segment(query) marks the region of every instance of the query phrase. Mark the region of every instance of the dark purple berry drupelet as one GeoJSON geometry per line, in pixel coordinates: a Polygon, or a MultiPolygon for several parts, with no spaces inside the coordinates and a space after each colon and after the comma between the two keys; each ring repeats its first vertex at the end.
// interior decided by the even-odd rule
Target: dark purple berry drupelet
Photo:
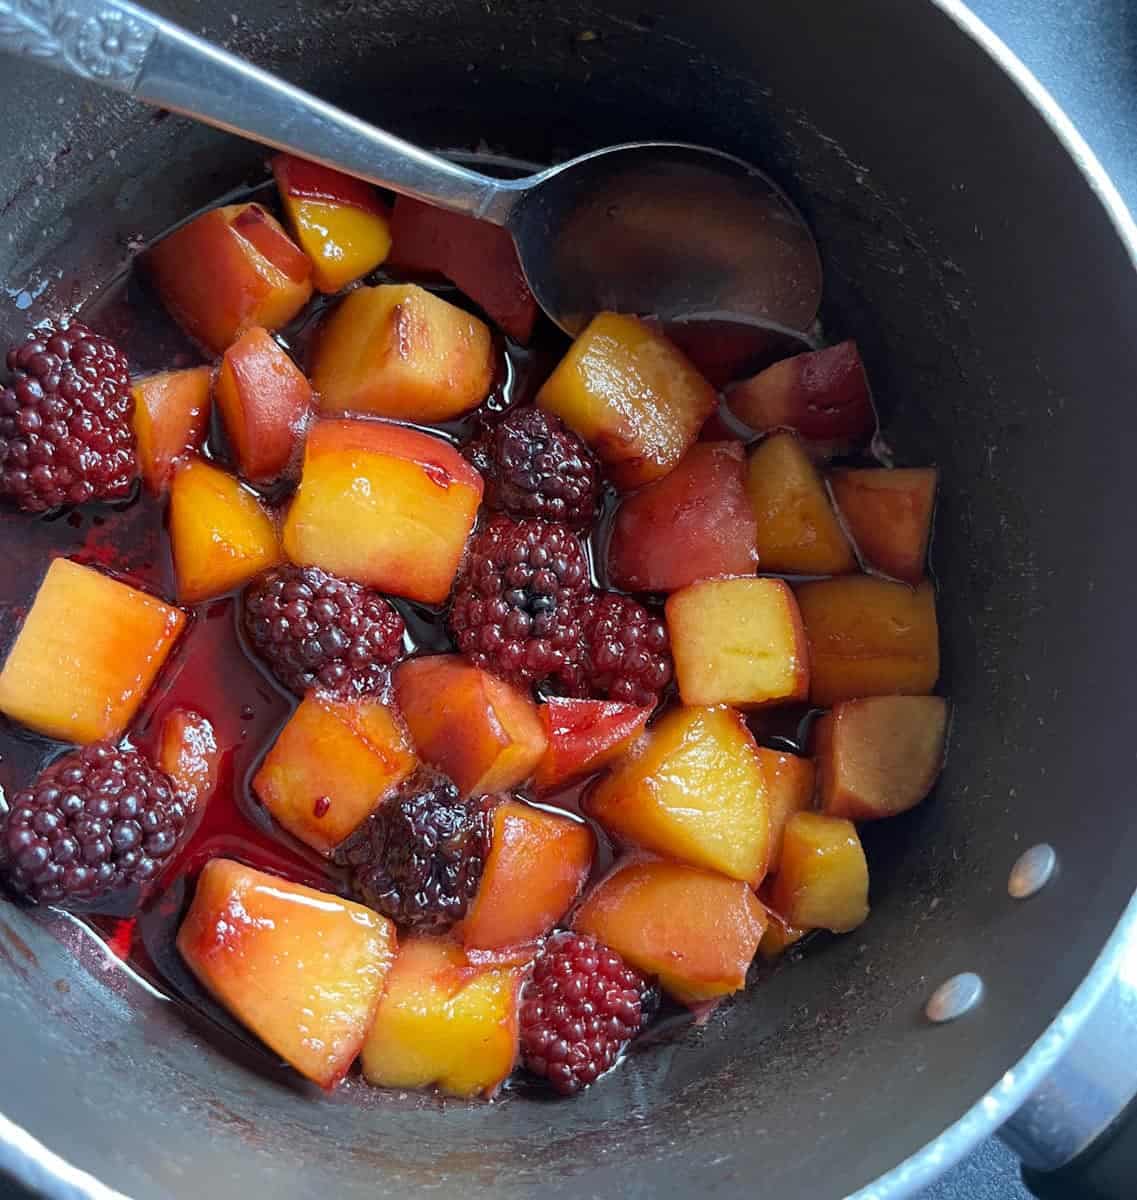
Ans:
{"type": "Polygon", "coordinates": [[[613,1066],[627,1043],[642,1029],[648,1013],[650,990],[645,978],[592,936],[560,931],[547,941],[523,993],[520,1011],[521,1052],[523,1065],[530,1073],[545,1078],[558,1093],[571,1096],[589,1085],[613,1066]]]}
{"type": "Polygon", "coordinates": [[[471,541],[465,567],[454,592],[449,623],[460,650],[473,663],[517,684],[546,679],[564,668],[576,652],[578,633],[572,614],[575,602],[590,592],[588,565],[578,536],[567,527],[536,520],[516,521],[504,516],[492,517],[471,541]]]}
{"type": "Polygon", "coordinates": [[[110,342],[78,322],[65,326],[51,324],[30,333],[24,343],[10,350],[6,359],[12,380],[0,394],[0,493],[27,511],[43,511],[62,505],[123,498],[130,494],[138,469],[132,426],[133,400],[126,356],[110,342]]]}
{"type": "Polygon", "coordinates": [[[462,918],[476,894],[490,846],[490,804],[484,797],[470,802],[460,799],[457,787],[440,773],[419,769],[336,852],[336,861],[350,869],[352,890],[366,904],[402,926],[420,931],[442,931],[462,918]]]}
{"type": "Polygon", "coordinates": [[[538,518],[579,528],[589,525],[596,516],[601,480],[598,463],[581,439],[553,415],[534,407],[517,408],[470,446],[470,458],[486,479],[486,505],[521,518],[538,518]]]}
{"type": "Polygon", "coordinates": [[[584,599],[576,606],[574,617],[580,632],[580,653],[558,674],[558,682],[567,694],[577,696],[594,696],[643,706],[656,704],[674,674],[665,622],[631,597],[615,593],[601,593],[584,599]]]}
{"type": "Polygon", "coordinates": [[[244,627],[250,644],[284,686],[299,695],[316,686],[344,697],[378,692],[386,683],[388,667],[403,654],[404,618],[377,592],[359,583],[342,579],[319,568],[285,565],[266,572],[247,589],[244,604],[244,627]]]}
{"type": "Polygon", "coordinates": [[[152,881],[174,854],[189,814],[188,802],[177,793],[171,780],[140,754],[102,741],[68,754],[46,769],[30,788],[15,794],[6,817],[0,819],[0,863],[10,887],[34,902],[48,903],[90,902],[118,889],[152,881]]]}

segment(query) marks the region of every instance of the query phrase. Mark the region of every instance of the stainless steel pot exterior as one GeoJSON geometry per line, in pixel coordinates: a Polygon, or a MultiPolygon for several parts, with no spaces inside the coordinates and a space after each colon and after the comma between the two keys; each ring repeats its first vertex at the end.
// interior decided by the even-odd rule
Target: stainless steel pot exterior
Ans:
{"type": "MultiPolygon", "coordinates": [[[[0,911],[0,999],[7,1027],[0,1067],[0,1106],[13,1124],[113,1187],[135,1196],[405,1196],[447,1189],[467,1195],[744,1196],[755,1190],[815,1198],[908,1195],[1008,1116],[1064,1048],[1109,980],[1094,974],[1063,1022],[1048,1028],[1094,964],[1130,898],[1137,832],[1122,801],[1132,776],[1130,747],[1116,735],[1137,717],[1129,673],[1135,593],[1128,475],[1137,415],[1129,396],[1137,354],[1126,327],[1137,284],[1125,239],[1045,118],[943,8],[910,0],[818,0],[808,5],[657,0],[649,13],[628,0],[339,0],[235,9],[212,0],[181,0],[163,11],[332,99],[428,145],[489,146],[545,162],[610,141],[660,137],[708,142],[759,162],[785,186],[813,224],[828,268],[825,319],[831,335],[859,338],[898,457],[939,463],[944,477],[935,558],[941,591],[946,689],[957,701],[952,761],[933,802],[868,834],[875,914],[865,928],[764,981],[698,1032],[637,1055],[614,1079],[571,1104],[444,1105],[419,1096],[315,1097],[287,1074],[247,1070],[239,1046],[130,983],[73,924],[0,911]],[[960,1020],[933,1027],[922,1014],[931,990],[961,970],[983,977],[984,1001],[960,1020]],[[1007,875],[1022,849],[1042,840],[1056,846],[1061,868],[1029,902],[1007,897],[1007,875]]],[[[263,170],[257,151],[15,66],[0,79],[7,125],[0,196],[0,265],[12,298],[0,333],[86,297],[138,241],[263,170]]],[[[35,1169],[25,1141],[0,1124],[0,1163],[35,1169]]]]}

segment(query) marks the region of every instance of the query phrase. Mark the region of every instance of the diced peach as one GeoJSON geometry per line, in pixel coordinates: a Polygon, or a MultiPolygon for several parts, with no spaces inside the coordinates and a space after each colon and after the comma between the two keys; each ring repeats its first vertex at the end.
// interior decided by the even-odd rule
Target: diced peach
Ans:
{"type": "Polygon", "coordinates": [[[838,470],[831,473],[829,482],[836,504],[866,564],[896,579],[915,585],[923,578],[931,530],[937,483],[936,468],[838,470]]]}
{"type": "Polygon", "coordinates": [[[421,757],[448,775],[465,795],[482,795],[510,789],[529,779],[545,751],[548,742],[533,700],[519,689],[453,654],[414,658],[400,664],[393,675],[397,701],[421,757]]]}
{"type": "Polygon", "coordinates": [[[300,487],[286,517],[283,536],[285,551],[292,562],[317,566],[391,593],[432,605],[447,599],[484,491],[481,476],[455,449],[439,438],[400,426],[375,421],[327,420],[315,423],[308,436],[300,487]]]}
{"type": "Polygon", "coordinates": [[[303,1075],[326,1089],[335,1085],[346,1073],[359,1052],[370,1028],[397,949],[394,923],[365,906],[223,859],[213,859],[203,868],[190,909],[177,935],[177,950],[199,981],[230,1013],[303,1075]]]}
{"type": "Polygon", "coordinates": [[[689,866],[649,860],[620,866],[591,892],[573,917],[573,928],[596,937],[638,969],[659,979],[661,986],[678,1002],[692,1006],[738,991],[745,986],[747,971],[767,926],[767,912],[747,884],[689,866]]]}
{"type": "Polygon", "coordinates": [[[547,748],[534,774],[534,784],[539,790],[550,791],[599,770],[625,753],[640,735],[653,711],[652,706],[642,707],[614,701],[551,697],[537,708],[547,737],[547,748]]]}
{"type": "Polygon", "coordinates": [[[748,708],[805,700],[809,691],[808,650],[798,605],[791,589],[781,579],[751,578],[703,580],[670,595],[665,609],[679,690],[684,703],[694,705],[728,704],[748,708]]]}
{"type": "Polygon", "coordinates": [[[608,572],[614,586],[631,591],[672,591],[700,579],[729,575],[753,575],[758,563],[754,514],[745,489],[745,451],[738,442],[713,442],[696,444],[669,475],[624,499],[617,509],[608,549],[608,572]]]}
{"type": "Polygon", "coordinates": [[[626,491],[647,484],[673,470],[694,443],[699,431],[718,403],[714,390],[675,346],[652,327],[635,317],[602,312],[588,324],[537,395],[539,405],[562,419],[588,443],[607,467],[608,476],[616,486],[626,491]]]}
{"type": "Polygon", "coordinates": [[[770,890],[771,905],[788,925],[805,929],[824,928],[836,933],[848,932],[858,927],[868,916],[868,871],[865,856],[855,827],[851,821],[813,812],[798,812],[786,824],[779,871],[770,890]]]}
{"type": "Polygon", "coordinates": [[[180,600],[193,604],[240,587],[257,574],[280,561],[281,554],[275,525],[256,497],[242,487],[236,478],[201,459],[194,459],[177,469],[170,490],[169,526],[180,600]]]}
{"type": "Polygon", "coordinates": [[[945,699],[932,696],[880,696],[840,703],[816,723],[812,732],[813,748],[817,763],[821,809],[830,815],[858,821],[890,817],[910,809],[923,800],[933,786],[943,764],[949,711],[945,699]]]}
{"type": "Polygon", "coordinates": [[[467,949],[495,950],[526,945],[548,933],[575,902],[589,875],[596,846],[593,832],[579,820],[507,799],[496,806],[493,816],[491,848],[476,897],[465,919],[456,930],[467,949]]]}
{"type": "Polygon", "coordinates": [[[0,710],[17,723],[60,741],[84,744],[104,739],[117,739],[129,725],[185,625],[185,613],[94,569],[59,557],[51,563],[0,673],[0,710]]]}
{"type": "Polygon", "coordinates": [[[190,709],[178,708],[169,713],[162,724],[157,764],[173,781],[179,792],[191,798],[195,809],[203,808],[216,788],[220,768],[221,754],[213,725],[207,718],[190,709]]]}
{"type": "Polygon", "coordinates": [[[313,264],[313,281],[320,292],[334,293],[373,270],[386,259],[391,243],[391,234],[387,208],[370,185],[325,166],[282,153],[272,159],[272,167],[286,215],[301,248],[313,264]]]}
{"type": "Polygon", "coordinates": [[[914,590],[905,585],[862,576],[805,583],[795,589],[809,645],[811,671],[810,700],[824,708],[841,701],[873,695],[902,694],[925,694],[931,691],[939,675],[939,646],[934,591],[927,581],[914,590]]]}
{"type": "Polygon", "coordinates": [[[478,318],[414,284],[391,284],[354,289],[319,327],[311,375],[323,412],[360,412],[408,421],[439,422],[455,418],[478,406],[489,395],[494,373],[494,353],[490,329],[478,318]]]}
{"type": "Polygon", "coordinates": [[[215,387],[215,394],[228,437],[233,447],[241,475],[254,482],[265,483],[276,480],[297,454],[311,405],[312,393],[308,381],[289,356],[264,328],[256,327],[245,332],[224,354],[215,387]]]}
{"type": "Polygon", "coordinates": [[[822,479],[793,434],[779,432],[763,440],[750,456],[746,485],[756,522],[759,560],[764,571],[811,575],[837,575],[857,570],[855,555],[834,511],[822,479]]]}
{"type": "Polygon", "coordinates": [[[769,874],[776,873],[780,859],[785,826],[794,813],[812,809],[815,786],[815,764],[809,759],[767,748],[760,747],[758,753],[765,777],[771,820],[771,846],[769,874]]]}
{"type": "Polygon", "coordinates": [[[512,238],[504,228],[439,208],[405,196],[396,197],[391,224],[393,245],[391,259],[396,269],[417,273],[442,274],[476,302],[510,337],[524,344],[529,341],[537,315],[537,305],[524,277],[512,238]]]}
{"type": "Polygon", "coordinates": [[[810,930],[789,925],[772,909],[768,911],[769,921],[763,934],[759,947],[759,953],[763,959],[770,961],[779,958],[792,946],[801,940],[810,930]]]}
{"type": "Polygon", "coordinates": [[[739,713],[725,708],[676,708],[662,716],[632,753],[598,784],[587,800],[588,813],[618,839],[690,865],[705,867],[757,887],[766,873],[770,850],[771,823],[764,776],[754,741],[739,713]]]}
{"type": "Polygon", "coordinates": [[[369,1084],[397,1088],[422,1088],[434,1085],[444,1092],[456,1096],[492,1095],[515,1065],[519,1038],[518,1005],[523,966],[472,965],[458,945],[436,938],[412,937],[402,944],[372,1028],[362,1050],[362,1071],[369,1084]]]}
{"type": "Polygon", "coordinates": [[[867,440],[875,430],[876,419],[866,374],[855,341],[845,341],[835,346],[794,356],[777,363],[731,389],[727,398],[728,405],[736,417],[757,432],[790,428],[811,442],[853,445],[867,440]]]}
{"type": "Polygon", "coordinates": [[[253,790],[278,823],[292,834],[324,855],[329,853],[351,833],[414,771],[417,760],[405,733],[392,710],[374,699],[338,700],[313,692],[306,696],[287,722],[253,779],[253,790]]]}
{"type": "Polygon", "coordinates": [[[166,490],[176,467],[187,455],[200,449],[207,433],[210,415],[211,368],[203,366],[149,376],[136,381],[133,386],[134,402],[133,425],[142,477],[149,490],[159,495],[166,490]]]}
{"type": "Polygon", "coordinates": [[[145,255],[145,266],[164,305],[185,331],[215,353],[221,354],[243,331],[257,325],[275,331],[297,314],[312,295],[311,262],[289,239],[275,219],[257,204],[236,204],[208,211],[168,235],[145,255]]]}

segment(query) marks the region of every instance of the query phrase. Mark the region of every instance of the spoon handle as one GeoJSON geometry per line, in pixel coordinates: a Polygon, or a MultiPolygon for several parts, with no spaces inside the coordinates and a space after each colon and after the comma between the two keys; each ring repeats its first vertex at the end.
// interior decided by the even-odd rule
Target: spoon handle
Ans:
{"type": "Polygon", "coordinates": [[[42,63],[247,138],[315,161],[444,208],[503,224],[523,182],[497,180],[463,168],[370,125],[126,0],[0,0],[0,50],[42,63]]]}

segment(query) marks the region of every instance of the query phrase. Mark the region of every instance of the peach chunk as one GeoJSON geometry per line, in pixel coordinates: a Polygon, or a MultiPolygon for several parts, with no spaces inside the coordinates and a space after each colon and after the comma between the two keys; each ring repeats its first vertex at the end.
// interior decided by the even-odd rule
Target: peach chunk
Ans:
{"type": "Polygon", "coordinates": [[[794,356],[772,365],[755,376],[736,385],[728,394],[727,404],[736,417],[758,433],[781,428],[791,429],[810,442],[852,445],[868,440],[875,428],[876,420],[866,374],[855,341],[845,341],[835,346],[794,356]]]}
{"type": "Polygon", "coordinates": [[[202,715],[190,709],[176,708],[166,717],[162,724],[157,764],[173,781],[180,792],[191,797],[195,810],[204,807],[216,788],[220,767],[221,753],[212,723],[202,715]]]}
{"type": "Polygon", "coordinates": [[[729,575],[753,575],[759,560],[754,515],[745,488],[745,451],[738,442],[709,442],[696,444],[669,475],[624,499],[617,509],[608,548],[608,571],[613,586],[632,591],[672,591],[700,579],[729,575]]]}
{"type": "Polygon", "coordinates": [[[442,422],[458,417],[479,405],[489,394],[495,367],[492,337],[488,327],[476,317],[416,285],[404,284],[357,288],[341,302],[319,328],[311,375],[324,412],[358,412],[416,422],[442,422]]]}
{"type": "Polygon", "coordinates": [[[764,439],[751,454],[746,484],[757,525],[757,545],[760,562],[764,571],[811,575],[837,575],[857,570],[856,558],[832,506],[823,481],[796,438],[790,433],[779,433],[764,439]]]}
{"type": "Polygon", "coordinates": [[[547,737],[547,748],[534,774],[534,785],[542,791],[550,791],[599,770],[625,753],[641,734],[654,709],[615,701],[552,697],[537,708],[547,737]]]}
{"type": "Polygon", "coordinates": [[[308,381],[289,356],[264,328],[256,327],[245,332],[224,354],[215,387],[215,395],[229,440],[234,449],[241,475],[256,483],[270,483],[283,472],[297,453],[309,412],[312,394],[308,381]]]}
{"type": "Polygon", "coordinates": [[[386,259],[391,243],[391,234],[387,209],[371,185],[325,166],[286,154],[279,154],[272,161],[272,167],[287,218],[301,248],[311,261],[313,280],[317,289],[325,293],[334,293],[373,270],[386,259]]]}
{"type": "Polygon", "coordinates": [[[579,895],[589,875],[596,846],[595,837],[590,828],[577,819],[507,799],[496,806],[493,816],[491,847],[476,897],[457,931],[467,949],[497,950],[526,945],[545,935],[564,916],[579,895]]]}
{"type": "Polygon", "coordinates": [[[294,563],[318,566],[390,593],[432,605],[447,599],[484,491],[481,476],[456,450],[438,437],[389,423],[355,420],[325,420],[314,424],[307,441],[300,487],[286,517],[283,536],[285,552],[294,563]]]}
{"type": "Polygon", "coordinates": [[[287,722],[253,779],[253,791],[280,825],[320,853],[328,854],[352,832],[412,773],[418,761],[392,709],[375,700],[337,700],[314,692],[306,696],[287,722]]]}
{"type": "Polygon", "coordinates": [[[835,470],[830,476],[830,485],[836,504],[866,564],[885,574],[913,585],[919,584],[924,575],[937,486],[936,468],[835,470]]]}
{"type": "Polygon", "coordinates": [[[180,599],[191,604],[237,589],[261,571],[276,564],[281,557],[275,524],[255,496],[240,485],[236,478],[201,459],[193,459],[177,470],[170,488],[169,527],[180,599]]]}
{"type": "Polygon", "coordinates": [[[758,752],[765,778],[771,817],[771,844],[769,875],[776,873],[780,859],[785,826],[794,813],[812,809],[815,786],[815,765],[810,759],[760,746],[758,752]]]}
{"type": "Polygon", "coordinates": [[[817,706],[828,707],[843,700],[883,694],[925,694],[931,691],[939,675],[939,646],[934,591],[927,581],[914,590],[905,585],[862,576],[812,582],[800,585],[796,591],[810,649],[811,678],[810,697],[817,706]]]}
{"type": "Polygon", "coordinates": [[[448,775],[465,795],[481,795],[511,789],[529,778],[546,750],[547,740],[533,700],[519,689],[453,654],[414,658],[399,664],[394,674],[395,697],[421,757],[448,775]]]}
{"type": "Polygon", "coordinates": [[[196,977],[221,1005],[305,1077],[328,1089],[341,1080],[363,1046],[396,954],[396,932],[392,922],[365,906],[223,859],[213,859],[203,868],[192,904],[176,938],[179,952],[196,977]]]}
{"type": "Polygon", "coordinates": [[[746,974],[769,920],[765,909],[745,883],[693,867],[665,862],[645,861],[620,866],[594,889],[573,916],[573,928],[593,935],[638,969],[659,979],[661,986],[678,1002],[692,1006],[739,990],[745,986],[746,974]]]}
{"type": "Polygon", "coordinates": [[[51,563],[0,673],[0,710],[17,723],[60,741],[84,744],[119,737],[129,725],[185,625],[185,613],[94,569],[59,557],[51,563]]]}
{"type": "Polygon", "coordinates": [[[718,402],[713,388],[676,347],[650,325],[634,317],[603,312],[592,320],[540,390],[537,404],[559,417],[587,442],[606,465],[608,476],[619,489],[631,490],[668,474],[685,455],[718,402]]]}
{"type": "Polygon", "coordinates": [[[757,887],[767,871],[771,826],[765,780],[754,740],[739,714],[727,708],[677,708],[665,714],[630,755],[599,783],[587,800],[587,812],[618,839],[692,865],[714,870],[757,887]]]}
{"type": "Polygon", "coordinates": [[[771,961],[780,957],[792,946],[801,940],[810,931],[805,929],[787,924],[777,913],[768,909],[769,922],[763,934],[759,947],[759,954],[764,960],[771,961]]]}
{"type": "Polygon", "coordinates": [[[790,587],[779,579],[751,578],[708,580],[690,585],[670,595],[665,610],[680,695],[687,705],[731,704],[744,709],[804,700],[809,692],[809,665],[807,645],[797,602],[790,587]]]}
{"type": "Polygon", "coordinates": [[[200,449],[208,429],[210,413],[211,368],[203,366],[158,374],[137,380],[133,386],[134,402],[133,425],[142,477],[148,489],[156,495],[166,490],[177,466],[188,455],[200,449]]]}
{"type": "Polygon", "coordinates": [[[836,933],[848,932],[858,927],[868,916],[868,867],[856,829],[851,821],[812,812],[798,812],[786,824],[779,871],[770,890],[770,904],[789,926],[807,929],[824,928],[836,933]]]}
{"type": "Polygon", "coordinates": [[[367,1082],[381,1087],[422,1088],[434,1085],[444,1092],[456,1096],[492,1095],[514,1066],[519,1040],[518,1008],[523,965],[472,965],[460,947],[437,938],[411,937],[402,944],[373,1024],[362,1050],[362,1070],[367,1082]]]}
{"type": "Polygon", "coordinates": [[[923,800],[933,786],[943,764],[948,721],[948,704],[936,696],[878,696],[841,703],[816,723],[812,733],[822,811],[830,815],[858,821],[890,817],[910,809],[923,800]]]}
{"type": "Polygon", "coordinates": [[[284,325],[302,309],[312,294],[311,262],[287,236],[277,221],[258,204],[235,204],[210,210],[170,233],[146,254],[143,261],[162,303],[188,334],[219,355],[245,330],[258,325],[274,331],[284,325]]]}

